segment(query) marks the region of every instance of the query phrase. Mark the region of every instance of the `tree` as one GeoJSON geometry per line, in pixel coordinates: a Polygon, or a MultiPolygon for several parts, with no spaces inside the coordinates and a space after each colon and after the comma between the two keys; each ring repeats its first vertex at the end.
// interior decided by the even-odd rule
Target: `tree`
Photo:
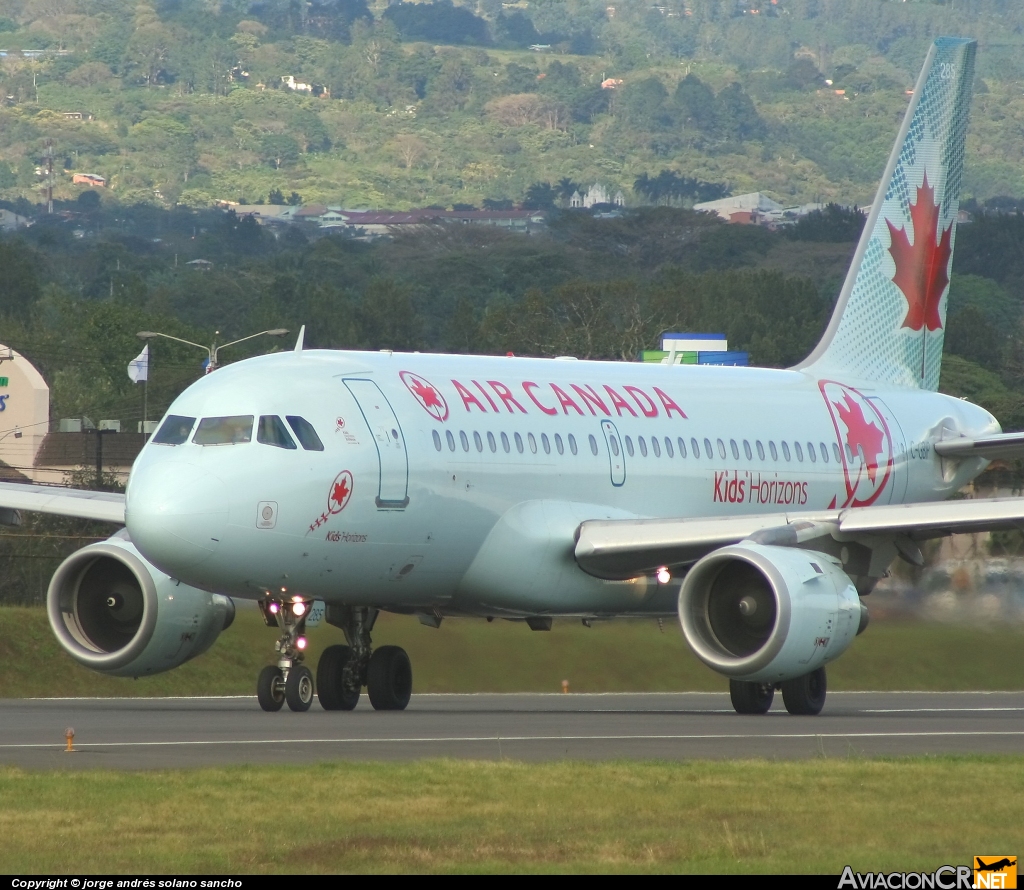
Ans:
{"type": "Polygon", "coordinates": [[[98,210],[101,204],[101,198],[98,192],[92,189],[88,189],[78,194],[77,203],[82,210],[86,212],[92,212],[98,210]]]}
{"type": "Polygon", "coordinates": [[[719,134],[726,138],[741,141],[764,138],[768,130],[757,112],[752,101],[737,81],[722,90],[716,98],[716,113],[717,127],[719,134]]]}
{"type": "Polygon", "coordinates": [[[529,186],[522,204],[522,208],[528,210],[546,210],[553,209],[559,196],[558,190],[548,182],[535,182],[529,186]]]}
{"type": "Polygon", "coordinates": [[[694,128],[709,134],[715,133],[716,125],[716,107],[715,96],[711,89],[694,74],[688,74],[678,85],[673,97],[673,102],[681,118],[684,129],[694,128]]]}
{"type": "Polygon", "coordinates": [[[276,169],[286,166],[294,165],[299,160],[299,145],[293,137],[282,134],[265,134],[260,141],[260,156],[262,160],[276,169]]]}
{"type": "Polygon", "coordinates": [[[422,159],[426,153],[428,146],[421,138],[412,134],[403,134],[396,137],[392,142],[392,148],[394,152],[402,161],[406,170],[410,169],[422,159]]]}
{"type": "Polygon", "coordinates": [[[637,82],[628,84],[622,91],[622,95],[616,106],[629,124],[637,128],[648,131],[660,128],[665,121],[665,103],[668,97],[667,90],[658,78],[650,77],[637,82]]]}
{"type": "Polygon", "coordinates": [[[280,189],[275,188],[270,191],[268,197],[268,203],[272,205],[284,205],[286,202],[283,194],[280,189]]]}

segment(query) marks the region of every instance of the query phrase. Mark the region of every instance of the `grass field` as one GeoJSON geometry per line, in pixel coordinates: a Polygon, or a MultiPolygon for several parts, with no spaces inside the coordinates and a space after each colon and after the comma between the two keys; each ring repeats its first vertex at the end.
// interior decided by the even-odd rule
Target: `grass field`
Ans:
{"type": "Polygon", "coordinates": [[[943,864],[969,864],[973,855],[1016,855],[1024,846],[1017,789],[1024,785],[1024,758],[781,761],[600,763],[565,762],[541,764],[428,761],[404,764],[333,763],[307,767],[237,768],[131,774],[93,771],[36,774],[0,768],[0,873],[17,873],[399,872],[657,872],[840,873],[847,863],[857,871],[931,871],[943,864]]]}
{"type": "MultiPolygon", "coordinates": [[[[723,690],[726,682],[697,661],[688,650],[676,621],[665,621],[663,632],[654,621],[597,622],[589,629],[576,622],[555,620],[552,632],[532,632],[521,622],[446,619],[438,630],[423,627],[412,617],[381,615],[374,633],[375,645],[390,643],[405,646],[412,659],[416,692],[560,691],[563,678],[569,680],[571,692],[723,690]]],[[[275,632],[265,626],[254,610],[240,610],[235,623],[206,654],[172,672],[137,680],[104,677],[77,665],[57,646],[42,609],[0,608],[0,685],[4,697],[54,696],[252,694],[258,669],[272,661],[275,632]]],[[[829,670],[830,689],[876,689],[991,690],[1024,689],[1024,659],[1018,657],[1024,643],[1024,629],[993,630],[913,622],[880,622],[873,624],[829,670]]],[[[326,625],[311,631],[309,663],[314,666],[323,647],[343,640],[341,631],[326,625]]]]}

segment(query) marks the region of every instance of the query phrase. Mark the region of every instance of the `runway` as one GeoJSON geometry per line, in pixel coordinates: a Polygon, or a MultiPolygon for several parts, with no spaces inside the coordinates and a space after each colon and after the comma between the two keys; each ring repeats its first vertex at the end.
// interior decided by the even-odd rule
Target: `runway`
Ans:
{"type": "Polygon", "coordinates": [[[74,768],[155,769],[237,764],[308,763],[335,760],[401,760],[428,757],[531,760],[588,759],[794,758],[967,753],[1024,753],[1024,692],[921,693],[917,692],[832,692],[818,717],[794,717],[785,712],[779,694],[771,712],[763,717],[737,716],[724,693],[538,694],[415,695],[405,712],[374,712],[364,696],[355,712],[324,712],[316,702],[308,713],[263,713],[254,698],[34,699],[0,701],[0,763],[31,768],[74,768]],[[74,727],[76,753],[64,753],[64,731],[74,727]]]}

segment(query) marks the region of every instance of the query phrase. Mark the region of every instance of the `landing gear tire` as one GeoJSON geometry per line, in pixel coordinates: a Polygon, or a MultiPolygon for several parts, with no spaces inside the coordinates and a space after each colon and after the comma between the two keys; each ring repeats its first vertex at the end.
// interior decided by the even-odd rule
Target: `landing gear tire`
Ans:
{"type": "Polygon", "coordinates": [[[316,674],[317,695],[321,705],[326,710],[351,710],[355,708],[360,696],[360,689],[348,689],[344,682],[344,673],[346,665],[352,657],[352,648],[344,645],[333,645],[324,650],[319,661],[316,674]]]}
{"type": "Polygon", "coordinates": [[[262,710],[269,712],[274,712],[280,710],[285,700],[285,693],[283,673],[279,667],[268,665],[262,669],[258,677],[257,688],[257,697],[262,710]]]}
{"type": "Polygon", "coordinates": [[[730,695],[733,707],[738,714],[754,714],[759,715],[767,713],[772,704],[774,696],[774,688],[771,684],[734,680],[730,679],[730,695]]]}
{"type": "Polygon", "coordinates": [[[791,715],[818,715],[825,704],[827,689],[826,672],[824,668],[820,668],[810,673],[796,679],[783,682],[781,688],[785,706],[791,715]]]}
{"type": "Polygon", "coordinates": [[[312,673],[306,665],[299,664],[292,667],[289,672],[285,686],[285,699],[290,709],[296,712],[304,712],[310,708],[314,695],[314,682],[312,673]]]}
{"type": "Polygon", "coordinates": [[[396,646],[381,646],[372,653],[367,669],[367,691],[372,707],[377,710],[404,710],[410,701],[412,686],[412,673],[410,660],[404,649],[396,646]]]}

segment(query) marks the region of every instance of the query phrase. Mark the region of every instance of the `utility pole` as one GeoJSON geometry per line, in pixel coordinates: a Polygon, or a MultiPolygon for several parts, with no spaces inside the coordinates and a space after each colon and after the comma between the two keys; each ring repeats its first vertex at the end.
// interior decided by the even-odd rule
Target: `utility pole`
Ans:
{"type": "Polygon", "coordinates": [[[53,215],[53,150],[52,139],[48,137],[45,142],[46,148],[45,158],[47,171],[46,176],[47,210],[48,215],[53,215]]]}

